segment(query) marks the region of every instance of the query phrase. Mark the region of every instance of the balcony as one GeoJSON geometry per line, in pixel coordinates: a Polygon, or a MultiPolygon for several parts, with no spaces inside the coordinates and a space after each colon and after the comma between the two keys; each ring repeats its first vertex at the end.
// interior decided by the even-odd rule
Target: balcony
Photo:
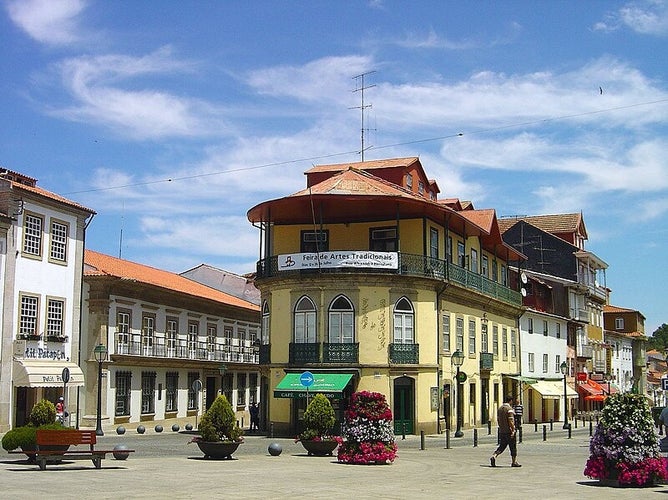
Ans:
{"type": "Polygon", "coordinates": [[[290,277],[311,276],[315,273],[330,274],[395,274],[407,276],[420,277],[449,282],[498,300],[517,306],[521,306],[522,300],[520,293],[485,277],[454,264],[446,261],[416,254],[398,253],[399,264],[397,269],[366,267],[325,267],[318,269],[278,270],[278,256],[272,256],[257,262],[257,278],[262,279],[278,277],[290,277]]]}
{"type": "Polygon", "coordinates": [[[359,362],[359,343],[323,343],[323,363],[338,363],[355,364],[359,362]]]}
{"type": "Polygon", "coordinates": [[[132,341],[115,340],[113,355],[119,355],[145,357],[165,359],[187,359],[201,361],[222,361],[255,364],[259,363],[259,355],[253,347],[232,347],[225,345],[212,345],[205,342],[200,342],[193,344],[182,342],[165,346],[164,338],[156,337],[152,344],[131,340],[132,341]]]}
{"type": "Polygon", "coordinates": [[[389,345],[389,361],[393,364],[419,364],[419,344],[397,344],[393,343],[389,345]]]}
{"type": "Polygon", "coordinates": [[[588,322],[589,320],[589,315],[587,310],[583,308],[571,308],[569,312],[570,312],[570,318],[579,321],[584,322],[588,322]]]}
{"type": "Polygon", "coordinates": [[[481,352],[480,355],[480,371],[489,371],[493,370],[494,360],[493,353],[481,352]]]}
{"type": "Polygon", "coordinates": [[[289,364],[299,364],[297,365],[312,363],[320,363],[320,343],[290,343],[289,348],[289,364]]]}
{"type": "Polygon", "coordinates": [[[584,344],[586,345],[578,345],[577,348],[577,357],[586,358],[591,359],[593,356],[593,347],[592,345],[588,345],[584,344]]]}

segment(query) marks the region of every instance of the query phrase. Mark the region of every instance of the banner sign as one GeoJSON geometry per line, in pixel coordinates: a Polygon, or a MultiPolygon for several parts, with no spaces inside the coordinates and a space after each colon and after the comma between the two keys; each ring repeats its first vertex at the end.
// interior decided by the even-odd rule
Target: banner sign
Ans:
{"type": "Polygon", "coordinates": [[[342,268],[346,267],[363,268],[390,269],[398,269],[398,252],[354,251],[333,251],[331,252],[307,253],[284,254],[278,256],[278,267],[279,271],[307,269],[332,268],[342,268]]]}

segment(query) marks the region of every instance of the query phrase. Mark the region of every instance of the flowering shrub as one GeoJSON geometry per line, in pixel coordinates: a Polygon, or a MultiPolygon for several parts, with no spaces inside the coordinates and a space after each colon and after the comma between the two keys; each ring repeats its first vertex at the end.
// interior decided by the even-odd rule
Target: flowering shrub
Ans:
{"type": "Polygon", "coordinates": [[[668,479],[668,461],[660,456],[657,439],[654,432],[652,416],[647,403],[642,395],[632,394],[616,394],[607,398],[600,421],[590,442],[590,455],[583,474],[594,479],[617,479],[621,485],[640,486],[653,483],[657,479],[668,479]]]}
{"type": "Polygon", "coordinates": [[[360,464],[392,463],[396,457],[397,448],[392,427],[392,413],[383,394],[373,392],[363,391],[352,394],[350,407],[345,411],[345,422],[343,428],[343,433],[345,440],[339,447],[338,454],[338,461],[343,463],[360,464]]]}

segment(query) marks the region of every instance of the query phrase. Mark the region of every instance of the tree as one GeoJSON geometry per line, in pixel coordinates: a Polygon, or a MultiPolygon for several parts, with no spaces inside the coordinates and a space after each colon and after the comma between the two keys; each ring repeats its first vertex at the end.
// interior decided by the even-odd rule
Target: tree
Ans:
{"type": "Polygon", "coordinates": [[[648,347],[651,349],[655,349],[661,352],[668,352],[668,324],[664,323],[654,331],[652,335],[648,340],[648,347]]]}

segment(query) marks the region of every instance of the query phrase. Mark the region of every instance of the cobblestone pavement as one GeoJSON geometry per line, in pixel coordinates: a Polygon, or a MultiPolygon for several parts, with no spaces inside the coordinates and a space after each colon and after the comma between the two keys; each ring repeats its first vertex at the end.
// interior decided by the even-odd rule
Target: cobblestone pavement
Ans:
{"type": "Polygon", "coordinates": [[[300,444],[288,439],[249,434],[232,460],[218,461],[204,460],[196,444],[188,444],[191,435],[169,430],[157,434],[152,428],[141,436],[133,429],[119,436],[111,428],[99,441],[99,446],[109,448],[122,443],[137,451],[126,460],[115,460],[110,454],[98,471],[87,461],[67,461],[40,471],[37,466],[27,464],[24,456],[4,454],[0,468],[0,481],[3,498],[32,499],[37,497],[98,499],[117,498],[167,498],[174,499],[205,498],[265,498],[280,499],[298,497],[310,499],[407,499],[438,498],[471,499],[521,498],[525,499],[608,498],[667,497],[668,485],[641,489],[604,487],[583,475],[584,464],[588,456],[589,428],[574,429],[570,440],[565,430],[555,423],[552,432],[547,425],[544,441],[541,425],[535,433],[533,425],[524,425],[523,442],[518,446],[521,468],[510,468],[510,458],[507,451],[497,459],[497,468],[489,468],[489,458],[496,445],[496,438],[485,429],[478,429],[478,445],[474,447],[474,432],[466,429],[464,438],[450,439],[450,448],[446,448],[445,435],[397,437],[399,451],[395,464],[384,466],[354,466],[336,463],[336,457],[308,457],[300,444]],[[279,443],[283,448],[280,456],[270,456],[267,449],[270,443],[279,443]]]}

